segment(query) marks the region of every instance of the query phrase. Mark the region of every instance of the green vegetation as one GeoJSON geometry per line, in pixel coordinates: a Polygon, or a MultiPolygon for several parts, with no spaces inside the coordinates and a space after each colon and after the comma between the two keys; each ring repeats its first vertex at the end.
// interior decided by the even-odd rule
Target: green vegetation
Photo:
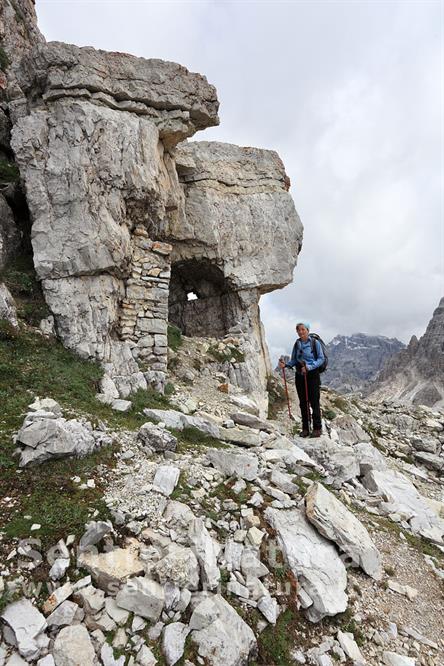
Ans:
{"type": "Polygon", "coordinates": [[[40,466],[35,466],[7,475],[4,470],[0,473],[1,485],[7,495],[14,499],[14,508],[5,511],[2,516],[1,527],[8,538],[24,538],[32,535],[41,539],[44,549],[54,544],[61,538],[66,538],[67,534],[79,536],[83,533],[85,524],[90,518],[94,510],[100,518],[105,519],[109,517],[108,509],[102,499],[102,487],[97,475],[97,465],[113,467],[115,463],[114,447],[107,447],[83,459],[68,459],[46,462],[44,475],[40,466]],[[95,478],[97,487],[81,490],[71,479],[74,475],[84,479],[95,478]],[[41,524],[41,528],[31,533],[30,528],[33,523],[41,524]]]}
{"type": "Polygon", "coordinates": [[[0,280],[5,283],[16,301],[18,317],[30,325],[34,326],[38,326],[41,320],[47,317],[50,313],[42,294],[40,283],[37,279],[31,255],[24,254],[10,262],[0,276],[0,280]]]}
{"type": "Polygon", "coordinates": [[[384,454],[387,455],[388,453],[387,449],[381,444],[378,438],[380,435],[380,431],[375,427],[371,424],[366,421],[363,425],[364,430],[368,433],[371,439],[372,444],[379,450],[384,454]]]}
{"type": "Polygon", "coordinates": [[[170,382],[168,382],[165,384],[164,391],[164,395],[167,396],[173,395],[175,393],[175,389],[174,385],[170,382]]]}
{"type": "Polygon", "coordinates": [[[294,649],[296,634],[295,612],[291,609],[286,609],[279,617],[275,625],[269,625],[258,635],[258,660],[252,664],[271,666],[287,666],[292,663],[291,650],[294,649]]]}
{"type": "Polygon", "coordinates": [[[182,335],[182,331],[176,326],[172,324],[168,324],[167,331],[168,347],[171,348],[176,353],[183,342],[182,335]]]}
{"type": "Polygon", "coordinates": [[[222,351],[212,344],[209,348],[207,353],[211,356],[217,361],[221,363],[228,362],[245,362],[245,357],[244,353],[240,351],[237,347],[231,345],[222,351]]]}
{"type": "MultiPolygon", "coordinates": [[[[10,162],[4,159],[0,159],[0,183],[4,183],[17,182],[20,176],[18,167],[14,162],[10,162]]],[[[1,61],[1,54],[0,59],[1,61]]]]}
{"type": "Polygon", "coordinates": [[[178,482],[175,488],[170,496],[171,499],[178,500],[184,499],[186,500],[191,497],[191,490],[193,489],[188,483],[186,474],[181,470],[178,482]]]}
{"type": "Polygon", "coordinates": [[[367,639],[364,633],[358,625],[353,617],[353,609],[349,606],[345,612],[336,616],[336,620],[335,624],[339,625],[341,629],[344,633],[349,633],[353,634],[355,640],[359,647],[362,647],[365,643],[367,639]]]}
{"type": "Polygon", "coordinates": [[[8,67],[9,63],[9,59],[3,47],[0,46],[0,69],[4,70],[8,67]]]}
{"type": "Polygon", "coordinates": [[[336,417],[336,413],[334,410],[330,409],[325,409],[327,410],[323,410],[323,415],[326,419],[331,421],[332,420],[336,417]]]}
{"type": "Polygon", "coordinates": [[[348,403],[347,400],[340,396],[336,396],[331,400],[334,406],[341,411],[346,414],[350,412],[350,408],[348,403]]]}
{"type": "Polygon", "coordinates": [[[0,418],[0,497],[12,497],[11,509],[2,511],[0,526],[9,538],[30,536],[30,527],[33,522],[40,523],[43,527],[35,534],[51,545],[68,533],[80,534],[93,509],[106,516],[106,508],[101,499],[100,482],[96,482],[96,489],[81,490],[70,480],[73,475],[96,478],[95,468],[99,464],[113,465],[113,449],[108,447],[83,459],[68,459],[44,462],[44,475],[41,466],[17,469],[17,460],[12,456],[14,447],[11,435],[20,428],[29,403],[37,396],[53,398],[60,403],[67,417],[74,412],[84,415],[93,422],[106,421],[110,427],[136,429],[147,420],[142,411],[144,407],[171,408],[169,398],[152,390],[140,391],[131,396],[133,407],[128,413],[114,412],[110,407],[99,402],[95,396],[104,370],[96,363],[81,359],[53,339],[48,339],[22,327],[15,337],[4,334],[5,328],[0,327],[3,333],[0,337],[0,403],[2,407],[0,418]]]}
{"type": "Polygon", "coordinates": [[[216,497],[222,502],[223,500],[230,499],[239,504],[245,504],[249,500],[252,495],[251,489],[247,482],[247,487],[243,490],[238,493],[234,492],[232,488],[236,481],[234,480],[229,482],[223,481],[220,483],[211,491],[210,496],[212,497],[216,497]]]}
{"type": "MultiPolygon", "coordinates": [[[[0,341],[12,341],[18,338],[18,331],[9,321],[4,319],[0,319],[0,341]]],[[[0,361],[0,374],[2,366],[0,361]]]]}
{"type": "Polygon", "coordinates": [[[30,297],[35,295],[40,289],[40,285],[37,279],[33,263],[32,256],[23,254],[16,258],[6,266],[1,275],[1,279],[9,289],[15,298],[19,298],[23,296],[30,297]]]}
{"type": "Polygon", "coordinates": [[[182,430],[176,429],[170,429],[170,432],[177,438],[178,442],[177,451],[181,453],[201,447],[216,448],[227,448],[228,445],[194,427],[187,427],[182,430]]]}

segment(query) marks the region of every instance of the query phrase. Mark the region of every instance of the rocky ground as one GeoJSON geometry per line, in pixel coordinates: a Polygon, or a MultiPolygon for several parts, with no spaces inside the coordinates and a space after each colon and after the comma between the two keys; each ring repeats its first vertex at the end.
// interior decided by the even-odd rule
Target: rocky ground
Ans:
{"type": "Polygon", "coordinates": [[[79,506],[86,506],[85,520],[75,523],[63,504],[52,514],[45,503],[24,506],[17,485],[3,476],[8,492],[1,500],[6,518],[1,542],[0,664],[78,665],[221,664],[342,664],[437,665],[444,663],[444,643],[442,635],[444,526],[443,477],[444,413],[427,408],[380,405],[343,397],[328,389],[321,391],[325,434],[319,440],[298,438],[298,412],[293,385],[289,384],[294,420],[289,419],[279,378],[270,379],[271,419],[259,419],[255,404],[227,380],[229,365],[240,361],[235,338],[223,342],[194,338],[182,340],[170,354],[171,399],[145,408],[136,400],[131,408],[140,410],[136,419],[117,422],[60,407],[50,394],[40,399],[31,394],[16,437],[18,467],[11,467],[9,476],[26,482],[23,493],[46,474],[62,497],[71,496],[79,506]]]}

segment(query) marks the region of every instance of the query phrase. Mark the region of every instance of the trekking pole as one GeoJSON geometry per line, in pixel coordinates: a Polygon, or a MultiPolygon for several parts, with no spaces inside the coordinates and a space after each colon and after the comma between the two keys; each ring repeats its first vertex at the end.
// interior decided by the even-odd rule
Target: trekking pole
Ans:
{"type": "Polygon", "coordinates": [[[284,383],[286,396],[289,418],[294,421],[294,418],[291,412],[289,395],[288,390],[286,377],[285,372],[285,368],[282,368],[282,372],[284,383]]]}
{"type": "Polygon", "coordinates": [[[305,386],[306,401],[307,411],[308,422],[307,420],[308,426],[308,430],[310,433],[310,419],[311,421],[310,414],[310,409],[309,400],[308,389],[307,370],[304,374],[305,386]]]}

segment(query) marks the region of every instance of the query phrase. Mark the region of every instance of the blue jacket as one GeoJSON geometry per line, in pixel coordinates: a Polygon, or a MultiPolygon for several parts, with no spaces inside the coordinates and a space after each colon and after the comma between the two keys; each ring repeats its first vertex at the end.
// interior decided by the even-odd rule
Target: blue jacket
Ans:
{"type": "Polygon", "coordinates": [[[315,340],[317,355],[317,359],[315,359],[312,349],[312,344],[310,336],[305,344],[300,338],[297,339],[293,347],[292,353],[290,361],[285,365],[292,368],[302,361],[305,361],[308,371],[311,371],[321,366],[325,360],[321,345],[318,340],[315,340]]]}

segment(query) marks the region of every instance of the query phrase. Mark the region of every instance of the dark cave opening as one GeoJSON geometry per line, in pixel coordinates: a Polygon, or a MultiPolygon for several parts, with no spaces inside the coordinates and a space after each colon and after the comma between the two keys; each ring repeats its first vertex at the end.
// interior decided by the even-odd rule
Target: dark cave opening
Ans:
{"type": "Polygon", "coordinates": [[[218,267],[206,259],[191,259],[176,262],[172,265],[169,296],[169,321],[181,329],[182,333],[187,336],[210,337],[220,338],[227,334],[230,328],[237,323],[240,310],[240,303],[239,296],[231,288],[229,282],[218,267]]]}

